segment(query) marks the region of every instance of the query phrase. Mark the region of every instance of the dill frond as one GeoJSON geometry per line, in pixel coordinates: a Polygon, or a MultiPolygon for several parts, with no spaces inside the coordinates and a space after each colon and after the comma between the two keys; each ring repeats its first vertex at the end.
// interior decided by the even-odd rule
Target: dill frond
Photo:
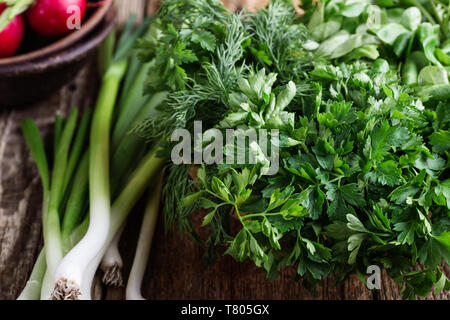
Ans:
{"type": "Polygon", "coordinates": [[[252,34],[252,48],[257,52],[263,52],[268,56],[268,61],[258,61],[262,64],[265,65],[269,72],[277,72],[279,80],[286,82],[291,80],[297,83],[302,77],[305,78],[307,71],[312,68],[312,59],[303,48],[303,44],[308,37],[308,31],[304,25],[296,23],[296,19],[295,12],[292,7],[281,1],[272,1],[267,8],[261,9],[254,13],[249,14],[247,23],[249,29],[252,34]]]}
{"type": "Polygon", "coordinates": [[[181,203],[185,196],[195,190],[194,181],[190,178],[189,173],[190,167],[185,165],[170,165],[164,188],[162,192],[162,197],[164,205],[163,211],[166,230],[173,230],[181,234],[186,233],[192,233],[192,227],[189,219],[191,215],[196,207],[197,203],[193,203],[184,207],[181,203]]]}

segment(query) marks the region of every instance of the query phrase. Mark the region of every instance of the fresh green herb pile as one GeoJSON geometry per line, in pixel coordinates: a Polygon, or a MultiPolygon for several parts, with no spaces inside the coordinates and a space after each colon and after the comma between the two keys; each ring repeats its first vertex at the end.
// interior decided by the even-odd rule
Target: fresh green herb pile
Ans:
{"type": "MultiPolygon", "coordinates": [[[[140,233],[140,239],[126,291],[127,299],[142,299],[140,289],[155,226],[161,192],[166,227],[191,236],[205,246],[205,263],[212,263],[221,254],[229,254],[239,261],[250,259],[273,279],[286,267],[295,266],[298,278],[312,290],[326,277],[334,277],[339,285],[351,274],[358,274],[363,281],[368,266],[378,265],[402,285],[404,299],[449,289],[450,283],[441,266],[450,261],[450,86],[448,78],[450,46],[448,42],[450,3],[446,1],[337,0],[333,1],[303,1],[304,16],[299,16],[290,1],[272,1],[268,7],[255,13],[230,13],[217,0],[165,0],[151,25],[147,20],[135,30],[133,18],[127,24],[116,45],[113,33],[101,47],[99,63],[102,79],[95,111],[86,111],[77,126],[78,111],[74,108],[66,120],[56,116],[53,159],[48,158],[37,127],[30,119],[24,122],[23,131],[42,178],[44,248],[19,299],[89,299],[93,278],[99,266],[104,270],[104,284],[120,286],[122,261],[117,248],[125,220],[149,186],[153,185],[140,233]],[[201,121],[203,129],[234,130],[235,138],[245,138],[252,129],[268,131],[269,139],[279,137],[266,153],[260,144],[248,143],[244,146],[224,145],[224,155],[243,154],[257,163],[231,164],[176,164],[168,161],[177,143],[171,140],[174,129],[186,129],[194,136],[195,121],[201,121]],[[204,212],[202,227],[208,230],[208,238],[196,233],[193,216],[194,212],[204,212]],[[279,156],[279,170],[273,175],[267,175],[272,164],[270,154],[279,156]]],[[[211,145],[204,134],[205,143],[182,155],[186,160],[199,150],[206,152],[211,145]]]]}
{"type": "Polygon", "coordinates": [[[388,60],[392,68],[401,71],[403,83],[413,87],[420,86],[419,93],[423,100],[432,99],[448,99],[450,95],[450,88],[448,78],[450,59],[449,21],[450,17],[450,2],[435,0],[430,1],[400,0],[377,1],[363,0],[346,1],[342,0],[334,1],[323,1],[312,13],[309,20],[305,22],[311,32],[311,37],[315,42],[315,53],[331,59],[347,62],[364,59],[373,61],[380,57],[388,60]]]}
{"type": "MultiPolygon", "coordinates": [[[[339,284],[354,272],[364,278],[368,265],[380,265],[394,279],[402,284],[404,299],[427,295],[433,288],[437,292],[449,288],[450,283],[439,264],[450,259],[450,177],[449,163],[450,141],[450,94],[447,69],[449,48],[447,38],[450,12],[448,1],[380,1],[348,0],[322,1],[319,6],[310,1],[303,1],[304,16],[300,17],[288,2],[274,1],[267,8],[254,13],[230,13],[215,0],[165,0],[152,26],[150,36],[140,41],[140,57],[150,65],[145,86],[147,94],[169,89],[170,94],[154,116],[136,126],[134,131],[149,139],[159,139],[166,150],[161,153],[169,157],[172,148],[171,135],[174,129],[185,128],[192,131],[194,121],[202,121],[203,129],[278,129],[280,133],[280,171],[274,176],[265,175],[268,159],[260,156],[257,165],[202,165],[193,181],[190,176],[192,165],[170,165],[163,193],[164,216],[167,226],[196,237],[190,218],[198,208],[208,209],[202,223],[209,231],[209,237],[205,242],[207,262],[226,252],[239,261],[250,259],[265,270],[271,280],[286,266],[296,265],[298,277],[312,289],[323,278],[335,276],[339,284]],[[238,230],[230,228],[230,219],[238,219],[238,230]],[[423,263],[423,270],[417,271],[418,263],[423,263]]],[[[253,146],[248,146],[247,153],[262,154],[253,146]]]]}

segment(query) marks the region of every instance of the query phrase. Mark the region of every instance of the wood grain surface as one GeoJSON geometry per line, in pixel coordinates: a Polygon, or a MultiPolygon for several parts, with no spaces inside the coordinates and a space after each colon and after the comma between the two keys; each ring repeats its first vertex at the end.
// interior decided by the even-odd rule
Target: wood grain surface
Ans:
{"type": "MultiPolygon", "coordinates": [[[[42,245],[41,222],[41,189],[37,170],[30,156],[21,133],[20,126],[24,118],[29,117],[36,121],[47,142],[51,141],[55,113],[65,116],[74,105],[81,108],[93,105],[98,84],[94,63],[90,62],[73,81],[44,101],[19,109],[8,110],[0,109],[0,299],[15,299],[23,288],[31,271],[33,264],[42,245]]],[[[378,292],[369,292],[358,278],[352,277],[341,287],[333,287],[331,279],[325,280],[314,295],[293,279],[294,269],[285,270],[275,282],[267,280],[264,272],[249,262],[239,264],[229,257],[221,257],[213,267],[208,269],[202,269],[203,249],[190,239],[165,232],[162,220],[160,217],[144,282],[143,293],[147,299],[355,299],[400,299],[399,288],[385,274],[382,278],[382,289],[378,292]]],[[[120,244],[120,248],[125,261],[124,273],[126,277],[130,270],[138,235],[139,226],[142,214],[141,205],[131,215],[120,244]]],[[[139,19],[143,18],[145,12],[153,13],[157,7],[157,1],[133,0],[118,0],[119,16],[119,24],[123,23],[130,13],[136,13],[139,19]]],[[[104,288],[99,281],[95,281],[95,299],[124,299],[124,289],[104,288]]],[[[232,9],[240,8],[243,2],[231,0],[226,3],[232,9]]],[[[450,299],[450,293],[437,295],[430,295],[427,299],[450,299]]],[[[245,0],[244,5],[255,8],[259,1],[245,0]]]]}

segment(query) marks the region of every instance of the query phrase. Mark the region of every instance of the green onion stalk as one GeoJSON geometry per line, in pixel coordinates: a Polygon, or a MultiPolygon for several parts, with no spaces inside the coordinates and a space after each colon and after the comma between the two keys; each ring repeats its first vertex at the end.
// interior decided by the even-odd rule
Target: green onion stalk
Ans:
{"type": "Polygon", "coordinates": [[[149,107],[141,97],[143,93],[142,82],[138,81],[129,84],[129,91],[123,93],[131,98],[120,99],[124,104],[118,114],[116,128],[120,128],[120,137],[110,143],[110,134],[118,131],[111,132],[113,116],[120,85],[128,70],[130,52],[138,36],[142,35],[148,28],[148,20],[137,29],[128,41],[126,37],[127,31],[122,35],[112,63],[108,68],[104,76],[92,122],[89,158],[89,200],[90,222],[88,230],[83,239],[66,255],[57,268],[55,276],[55,288],[52,295],[52,299],[89,299],[93,276],[103,256],[124,222],[129,213],[140,197],[154,174],[161,166],[164,161],[151,152],[144,159],[142,163],[121,192],[118,186],[122,186],[121,179],[133,166],[129,159],[133,161],[142,150],[142,140],[137,143],[126,135],[128,129],[135,119],[155,106],[155,102],[151,100],[149,107]],[[113,166],[118,163],[126,169],[117,174],[114,166],[111,172],[112,177],[118,176],[118,181],[110,181],[110,157],[112,149],[116,147],[120,149],[121,140],[129,141],[124,146],[133,145],[128,149],[127,160],[120,164],[121,157],[113,156],[111,162],[113,166]],[[137,107],[127,104],[131,102],[136,102],[137,107]],[[118,193],[118,196],[111,207],[112,200],[118,193]]]}
{"type": "MultiPolygon", "coordinates": [[[[50,190],[50,177],[48,164],[42,139],[39,130],[34,122],[30,119],[25,119],[22,125],[22,130],[26,141],[30,149],[31,154],[37,165],[42,184],[43,194],[42,215],[45,216],[48,209],[50,190]]],[[[41,289],[41,285],[45,275],[46,269],[46,262],[45,251],[42,250],[25,289],[22,293],[19,298],[24,299],[39,299],[41,289]]]]}
{"type": "MultiPolygon", "coordinates": [[[[45,250],[46,269],[41,294],[41,298],[50,298],[52,279],[57,267],[63,256],[61,237],[60,220],[60,209],[66,189],[64,182],[64,176],[67,171],[67,167],[69,159],[70,148],[75,131],[77,122],[78,110],[73,108],[64,127],[61,120],[56,128],[54,164],[51,181],[48,165],[42,140],[38,129],[34,123],[30,119],[25,120],[22,126],[25,138],[30,148],[32,154],[37,163],[40,174],[43,187],[43,203],[42,208],[43,230],[45,250]]],[[[75,162],[79,160],[74,157],[75,162]]]]}
{"type": "MultiPolygon", "coordinates": [[[[141,110],[147,108],[147,101],[152,100],[144,96],[143,91],[143,85],[148,67],[141,62],[136,51],[131,54],[129,65],[123,83],[122,90],[122,94],[115,109],[114,122],[111,141],[111,173],[110,178],[111,198],[115,199],[128,176],[136,166],[145,154],[145,147],[143,147],[143,141],[137,137],[127,134],[131,124],[142,115],[141,110]]],[[[123,263],[118,247],[122,232],[118,232],[109,247],[104,256],[101,264],[101,268],[104,273],[102,280],[104,284],[108,286],[119,287],[123,285],[122,267],[123,263]]],[[[136,16],[131,16],[128,20],[121,37],[118,42],[118,50],[115,58],[124,56],[130,49],[130,44],[132,43],[148,29],[150,19],[146,19],[137,29],[133,34],[132,29],[136,16]]]]}
{"type": "Polygon", "coordinates": [[[90,300],[91,296],[90,294],[92,283],[95,273],[99,266],[103,257],[114,238],[124,223],[129,214],[150,184],[155,176],[161,171],[166,160],[157,156],[156,149],[152,149],[147,155],[132,175],[130,180],[120,194],[114,203],[111,208],[111,219],[107,239],[101,249],[97,251],[94,259],[90,261],[82,276],[81,286],[76,292],[72,291],[66,296],[53,296],[54,299],[65,299],[69,298],[73,299],[90,300]]]}
{"type": "MultiPolygon", "coordinates": [[[[152,116],[156,108],[167,97],[167,92],[157,92],[150,96],[144,95],[144,84],[150,67],[150,63],[143,64],[140,60],[136,51],[131,56],[128,68],[122,88],[122,93],[115,111],[115,118],[114,125],[111,137],[111,151],[112,156],[111,165],[111,174],[110,178],[111,198],[114,200],[120,190],[126,182],[133,168],[135,168],[146,152],[145,141],[141,138],[129,133],[130,129],[144,120],[152,116]]],[[[104,256],[101,263],[101,268],[104,273],[102,279],[104,284],[108,286],[119,287],[123,285],[122,267],[123,263],[118,247],[122,232],[118,232],[104,256]]],[[[130,34],[129,27],[134,19],[130,19],[122,35],[122,39],[130,34]]],[[[144,22],[135,33],[140,34],[148,28],[148,23],[144,22]]],[[[123,39],[119,43],[119,47],[122,47],[123,39]]],[[[150,31],[148,31],[144,37],[148,36],[150,31]]],[[[121,55],[120,50],[117,55],[121,55]]]]}
{"type": "Polygon", "coordinates": [[[87,164],[84,158],[76,169],[82,151],[91,114],[90,110],[86,111],[83,116],[72,147],[70,148],[72,138],[75,128],[78,109],[73,109],[68,119],[65,128],[61,116],[55,116],[54,163],[53,176],[50,185],[50,175],[42,138],[36,125],[32,120],[26,119],[23,123],[22,127],[26,141],[37,164],[43,187],[43,202],[42,209],[44,233],[44,246],[34,266],[29,280],[18,298],[22,300],[32,300],[50,297],[53,282],[51,275],[50,263],[58,264],[62,257],[73,245],[68,243],[72,232],[78,224],[84,212],[78,205],[85,202],[80,196],[87,192],[87,164]],[[60,213],[65,213],[61,231],[60,224],[60,213]],[[69,181],[77,168],[73,184],[69,185],[69,181]],[[67,202],[63,200],[63,195],[70,198],[67,202]],[[47,250],[50,246],[54,250],[47,250]]]}
{"type": "Polygon", "coordinates": [[[120,239],[124,230],[125,223],[116,234],[113,240],[110,244],[101,261],[100,267],[103,272],[102,282],[107,286],[116,288],[123,287],[123,276],[122,272],[123,264],[123,260],[120,254],[119,245],[120,239]]]}
{"type": "Polygon", "coordinates": [[[163,178],[162,173],[158,184],[154,190],[151,190],[148,203],[145,210],[141,226],[140,233],[136,250],[126,289],[126,300],[145,300],[141,292],[141,287],[149,257],[153,238],[156,227],[161,197],[163,178]]]}
{"type": "Polygon", "coordinates": [[[84,238],[66,255],[57,268],[55,275],[55,289],[52,296],[65,299],[69,296],[76,296],[82,286],[83,276],[90,262],[95,258],[95,254],[103,247],[107,239],[110,221],[110,212],[111,204],[109,184],[109,139],[112,116],[121,81],[127,69],[128,59],[123,59],[114,62],[110,65],[104,76],[92,122],[90,140],[89,167],[89,187],[90,221],[88,230],[84,238]]]}
{"type": "Polygon", "coordinates": [[[42,249],[34,266],[32,272],[28,281],[27,282],[25,287],[17,299],[18,300],[39,300],[41,294],[42,282],[44,278],[46,272],[46,268],[45,249],[42,249]]]}
{"type": "MultiPolygon", "coordinates": [[[[42,286],[47,269],[46,261],[45,256],[45,246],[41,251],[36,261],[32,271],[29,279],[26,284],[24,288],[17,299],[18,300],[38,300],[41,298],[41,294],[42,286]]],[[[85,234],[88,228],[89,224],[89,216],[87,215],[83,221],[73,229],[69,236],[69,242],[71,247],[75,246],[75,244],[79,242],[85,234]]]]}
{"type": "MultiPolygon", "coordinates": [[[[111,162],[111,192],[113,199],[117,196],[121,186],[123,186],[132,171],[130,168],[135,168],[145,154],[145,142],[142,138],[132,134],[124,134],[119,144],[118,143],[111,162]]],[[[119,231],[110,245],[103,258],[101,264],[101,268],[104,273],[102,280],[105,285],[115,287],[119,287],[123,286],[123,279],[122,272],[123,262],[118,247],[119,242],[122,232],[119,231]]],[[[142,121],[151,117],[157,108],[167,96],[167,92],[156,92],[141,108],[137,116],[128,120],[128,130],[138,124],[142,121]]],[[[139,85],[142,91],[142,82],[139,85]]]]}
{"type": "Polygon", "coordinates": [[[77,173],[74,179],[73,185],[70,196],[67,203],[66,210],[62,223],[62,238],[63,254],[65,255],[72,249],[74,245],[72,241],[72,233],[76,228],[80,222],[82,216],[87,210],[87,203],[86,203],[88,191],[89,153],[87,150],[86,152],[81,160],[77,173]]]}
{"type": "MultiPolygon", "coordinates": [[[[145,154],[144,141],[140,138],[127,134],[125,128],[151,115],[154,109],[164,100],[167,93],[158,93],[145,101],[137,95],[139,82],[133,81],[140,68],[135,55],[132,59],[132,65],[128,68],[128,56],[123,48],[131,49],[137,37],[136,33],[142,34],[147,26],[140,26],[129,42],[124,40],[125,31],[119,42],[123,49],[117,51],[102,80],[102,84],[90,130],[89,150],[84,150],[86,136],[89,129],[91,111],[87,111],[81,120],[78,131],[72,143],[76,123],[77,109],[72,111],[66,122],[58,115],[55,120],[54,157],[54,167],[51,183],[42,140],[35,124],[30,120],[23,122],[24,133],[38,167],[43,186],[44,248],[35,264],[30,278],[18,299],[38,299],[39,290],[41,299],[46,299],[51,295],[53,299],[89,299],[92,280],[103,256],[114,238],[120,238],[119,232],[126,218],[165,160],[156,157],[156,153],[151,151],[143,158],[145,154]],[[110,137],[113,117],[122,120],[120,139],[110,146],[110,137]],[[119,113],[113,116],[120,85],[125,74],[128,90],[123,90],[119,113]],[[128,113],[127,102],[139,101],[140,108],[133,108],[133,114],[128,113]],[[140,159],[144,159],[133,172],[140,159]],[[90,213],[83,218],[83,214],[88,211],[90,213]],[[111,172],[109,163],[111,154],[111,172]],[[115,199],[111,207],[111,199],[115,199]],[[126,97],[131,95],[133,99],[126,97]]],[[[113,49],[113,41],[105,41],[103,55],[113,49]]]]}
{"type": "MultiPolygon", "coordinates": [[[[122,94],[117,105],[115,118],[111,141],[111,151],[112,157],[111,164],[110,187],[111,198],[114,199],[122,186],[132,168],[135,168],[138,162],[145,154],[144,140],[136,136],[127,134],[132,124],[142,120],[143,116],[149,116],[144,111],[155,106],[155,97],[148,99],[143,93],[143,84],[149,68],[140,62],[136,54],[131,57],[122,88],[122,94]]],[[[110,245],[103,258],[100,267],[104,273],[102,280],[105,285],[115,287],[119,287],[123,286],[123,279],[122,272],[123,262],[119,251],[118,246],[122,232],[118,232],[110,245]]]]}
{"type": "MultiPolygon", "coordinates": [[[[88,188],[88,175],[89,151],[86,151],[81,160],[72,183],[70,194],[68,198],[65,212],[62,223],[62,241],[63,253],[66,254],[73,246],[79,242],[86,232],[89,225],[89,215],[86,216],[82,222],[78,225],[79,221],[86,210],[86,196],[88,188]]],[[[43,249],[34,267],[30,278],[18,299],[23,300],[36,300],[40,298],[40,292],[44,275],[46,271],[46,263],[43,249]]],[[[142,148],[142,141],[134,136],[128,135],[121,144],[123,150],[129,150],[125,153],[132,159],[135,152],[138,148],[142,148]]],[[[112,162],[113,164],[122,161],[128,166],[129,160],[125,157],[114,156],[112,162]]],[[[36,137],[40,134],[32,121],[30,124],[36,130],[30,132],[29,137],[36,137]]],[[[85,121],[82,120],[79,132],[84,131],[84,125],[85,121]]],[[[141,113],[141,117],[149,113],[144,110],[149,109],[144,107],[141,113]]],[[[165,96],[156,94],[152,100],[155,100],[158,96],[162,97],[165,96]]],[[[120,232],[117,232],[115,238],[118,238],[120,232]]],[[[156,106],[154,102],[149,105],[156,106]]],[[[37,162],[42,165],[42,160],[37,162]]],[[[110,175],[114,178],[117,174],[110,175]]],[[[119,168],[117,172],[123,172],[119,168]]],[[[35,142],[33,146],[38,145],[35,142]]],[[[47,185],[46,181],[43,185],[47,185]]]]}

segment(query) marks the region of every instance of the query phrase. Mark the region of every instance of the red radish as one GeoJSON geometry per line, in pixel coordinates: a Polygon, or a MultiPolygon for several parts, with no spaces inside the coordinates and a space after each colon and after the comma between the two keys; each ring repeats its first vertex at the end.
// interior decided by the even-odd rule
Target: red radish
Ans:
{"type": "MultiPolygon", "coordinates": [[[[14,18],[0,33],[0,58],[7,57],[11,56],[16,53],[23,39],[25,30],[25,26],[23,16],[19,15],[14,18]]],[[[0,4],[0,14],[5,10],[6,6],[5,4],[0,4]]]]}
{"type": "Polygon", "coordinates": [[[26,16],[30,26],[36,33],[43,36],[52,38],[64,36],[73,30],[79,27],[85,16],[86,10],[86,0],[35,0],[35,2],[26,13],[26,16]]]}

